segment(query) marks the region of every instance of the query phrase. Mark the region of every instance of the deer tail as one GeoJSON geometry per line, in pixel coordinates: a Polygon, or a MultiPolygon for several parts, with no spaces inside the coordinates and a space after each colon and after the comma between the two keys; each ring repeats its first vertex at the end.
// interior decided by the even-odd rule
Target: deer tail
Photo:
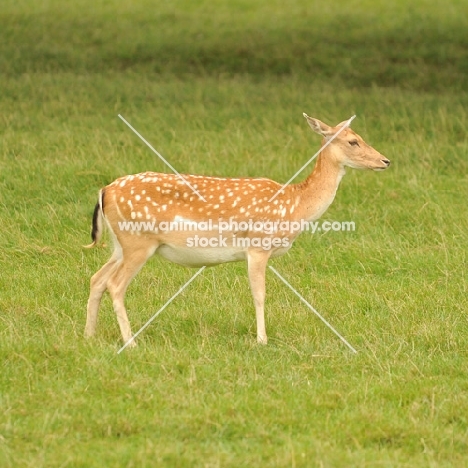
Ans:
{"type": "Polygon", "coordinates": [[[82,246],[85,248],[92,248],[96,246],[100,240],[102,235],[103,229],[103,220],[104,198],[105,191],[103,188],[99,193],[99,197],[98,201],[95,206],[92,221],[92,228],[91,233],[92,243],[88,245],[82,246]]]}

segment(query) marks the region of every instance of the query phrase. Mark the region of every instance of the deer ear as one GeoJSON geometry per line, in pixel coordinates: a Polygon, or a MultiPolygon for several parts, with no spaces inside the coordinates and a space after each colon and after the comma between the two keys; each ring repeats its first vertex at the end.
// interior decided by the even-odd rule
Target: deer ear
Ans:
{"type": "Polygon", "coordinates": [[[352,120],[357,116],[355,115],[353,116],[349,119],[342,122],[336,125],[336,127],[341,127],[347,124],[348,124],[349,128],[350,127],[352,120]]]}
{"type": "Polygon", "coordinates": [[[308,116],[307,114],[303,113],[303,114],[313,131],[325,137],[328,137],[334,133],[331,128],[331,127],[327,125],[319,120],[308,116]]]}

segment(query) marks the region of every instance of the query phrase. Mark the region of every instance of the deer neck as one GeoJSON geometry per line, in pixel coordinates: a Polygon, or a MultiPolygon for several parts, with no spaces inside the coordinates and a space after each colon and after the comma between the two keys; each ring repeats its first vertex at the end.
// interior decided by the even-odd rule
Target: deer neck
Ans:
{"type": "Polygon", "coordinates": [[[303,183],[298,185],[301,195],[301,199],[300,204],[302,209],[299,211],[301,219],[312,221],[321,217],[332,203],[334,199],[341,180],[345,173],[345,169],[343,165],[337,162],[331,153],[330,147],[328,147],[319,154],[313,171],[303,183]]]}

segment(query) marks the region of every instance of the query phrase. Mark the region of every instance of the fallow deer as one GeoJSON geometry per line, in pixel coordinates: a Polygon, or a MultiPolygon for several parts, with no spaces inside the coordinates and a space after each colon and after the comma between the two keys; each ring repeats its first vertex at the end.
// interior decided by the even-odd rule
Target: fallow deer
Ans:
{"type": "Polygon", "coordinates": [[[131,340],[132,334],[124,303],[125,293],[130,282],[150,257],[156,253],[177,264],[192,267],[211,266],[223,263],[246,260],[249,280],[256,310],[257,342],[267,344],[264,316],[265,276],[268,259],[286,253],[301,230],[284,227],[284,221],[295,223],[315,221],[324,213],[333,201],[346,167],[378,171],[386,169],[390,164],[389,160],[369,145],[349,127],[347,120],[334,127],[303,114],[312,130],[323,137],[321,150],[312,173],[303,182],[285,186],[266,178],[228,178],[146,172],[119,178],[100,191],[93,217],[92,242],[88,247],[94,246],[99,242],[105,222],[113,241],[114,250],[110,259],[91,279],[91,286],[87,309],[85,336],[94,336],[101,297],[107,288],[111,296],[124,342],[131,340]],[[278,227],[275,232],[257,228],[260,224],[278,227]],[[208,220],[214,220],[209,230],[201,229],[202,223],[205,228],[208,220]],[[230,223],[222,233],[218,227],[230,223]],[[134,228],[128,230],[129,221],[134,228]],[[187,229],[178,229],[182,224],[187,229]]]}

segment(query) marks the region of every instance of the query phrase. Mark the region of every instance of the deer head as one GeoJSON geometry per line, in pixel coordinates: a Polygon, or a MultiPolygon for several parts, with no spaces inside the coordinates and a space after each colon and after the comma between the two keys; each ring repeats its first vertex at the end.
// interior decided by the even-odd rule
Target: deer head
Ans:
{"type": "Polygon", "coordinates": [[[391,162],[384,156],[364,141],[362,137],[352,130],[349,126],[343,128],[350,120],[344,121],[333,127],[326,124],[317,119],[303,114],[313,131],[321,135],[324,139],[322,145],[333,138],[329,145],[329,157],[333,158],[335,162],[344,167],[349,167],[357,169],[368,169],[376,171],[381,171],[387,169],[391,162]]]}

